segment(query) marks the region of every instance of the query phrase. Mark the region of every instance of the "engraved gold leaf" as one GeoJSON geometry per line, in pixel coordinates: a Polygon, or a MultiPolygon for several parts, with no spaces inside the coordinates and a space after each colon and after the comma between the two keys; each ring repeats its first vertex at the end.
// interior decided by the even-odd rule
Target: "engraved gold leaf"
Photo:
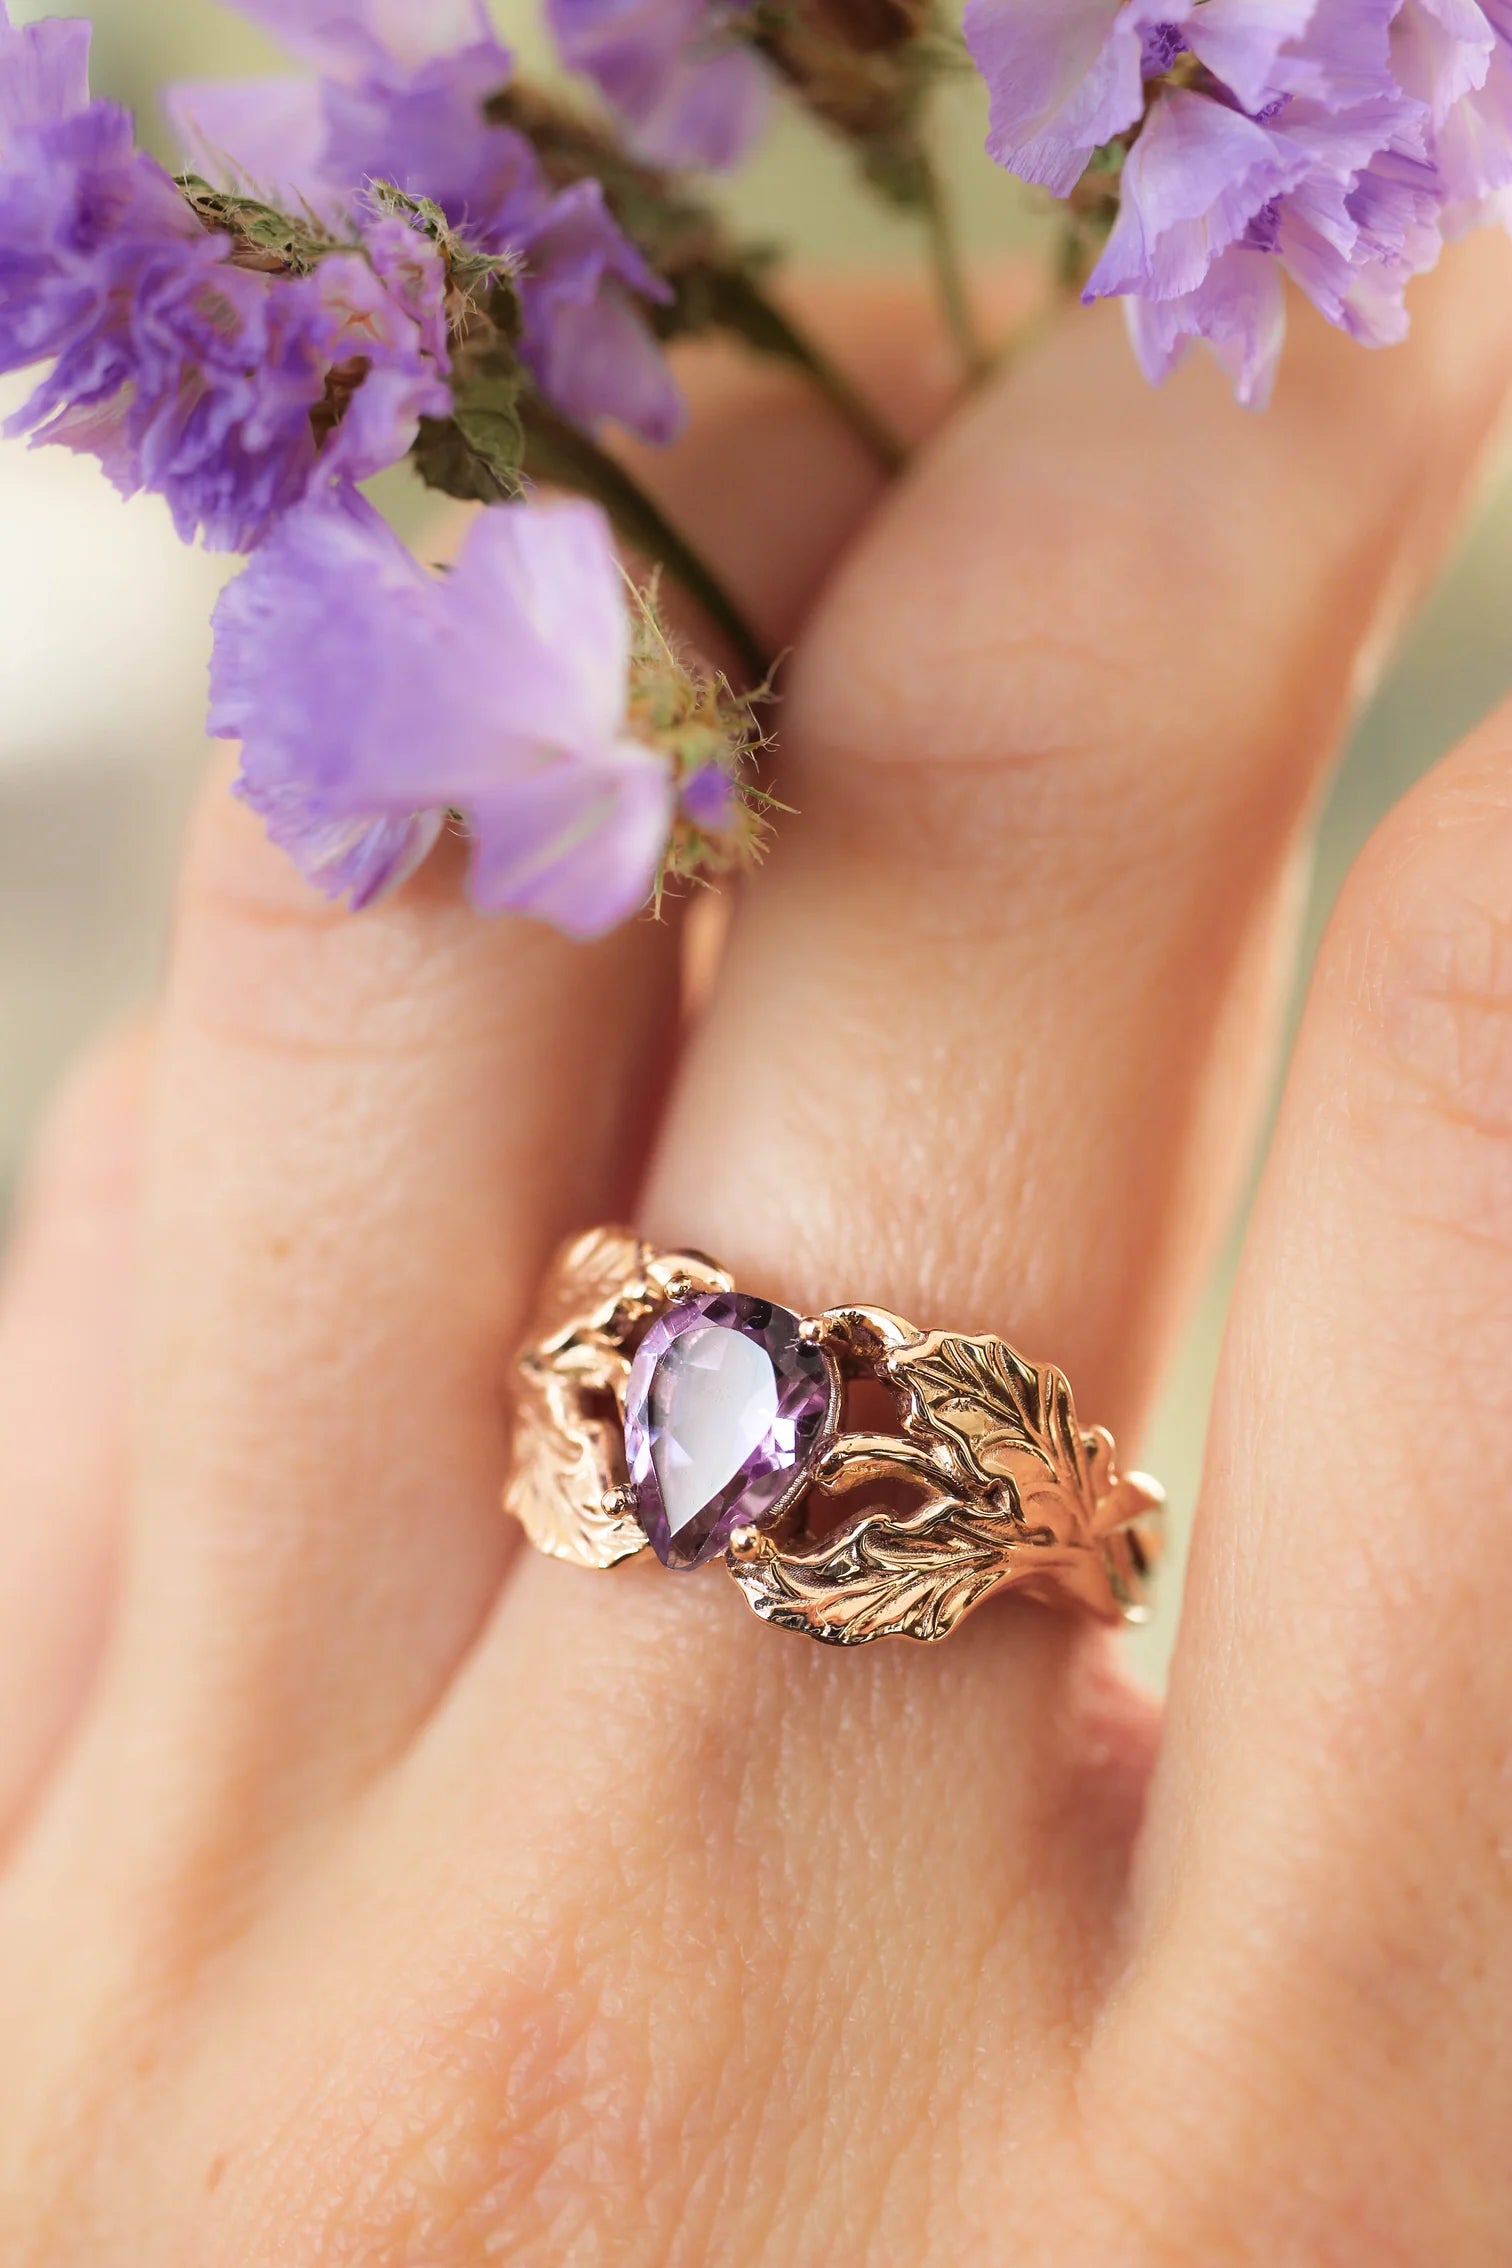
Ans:
{"type": "Polygon", "coordinates": [[[542,1349],[557,1339],[596,1334],[607,1339],[614,1333],[616,1317],[628,1290],[635,1290],[643,1273],[644,1247],[632,1232],[619,1228],[598,1228],[578,1237],[562,1251],[542,1291],[532,1330],[533,1344],[542,1349]]]}
{"type": "Polygon", "coordinates": [[[628,1313],[643,1293],[644,1246],[627,1230],[600,1228],[568,1245],[543,1289],[533,1344],[521,1358],[516,1377],[512,1466],[503,1504],[541,1551],[588,1567],[606,1568],[642,1549],[647,1539],[633,1515],[605,1509],[605,1501],[624,1481],[623,1442],[618,1417],[629,1367],[619,1343],[628,1313]]]}
{"type": "Polygon", "coordinates": [[[1138,1613],[1149,1544],[1129,1524],[1160,1503],[1160,1491],[1140,1476],[1117,1477],[1109,1435],[1079,1428],[1069,1385],[1059,1370],[1033,1368],[1000,1339],[933,1333],[887,1347],[879,1367],[902,1398],[906,1438],[890,1456],[885,1435],[841,1435],[824,1458],[822,1485],[832,1492],[887,1477],[927,1483],[942,1491],[909,1515],[873,1509],[842,1525],[816,1545],[795,1548],[756,1534],[730,1556],[732,1572],[758,1616],[828,1643],[850,1645],[894,1635],[928,1642],[943,1637],[979,1602],[1003,1584],[1074,1597],[1106,1619],[1138,1613]]]}
{"type": "Polygon", "coordinates": [[[851,1646],[894,1635],[926,1642],[940,1639],[1001,1582],[1011,1563],[1005,1548],[1013,1523],[941,1498],[902,1518],[890,1512],[870,1512],[809,1551],[782,1550],[765,1536],[755,1538],[746,1557],[731,1557],[731,1571],[757,1615],[770,1623],[834,1645],[851,1646]]]}
{"type": "Polygon", "coordinates": [[[1030,1366],[999,1338],[932,1333],[888,1353],[886,1371],[907,1397],[905,1429],[946,1456],[959,1489],[971,1496],[991,1496],[1009,1483],[1027,1527],[1034,1528],[1037,1513],[1067,1542],[1091,1546],[1101,1529],[1100,1507],[1116,1486],[1111,1438],[1101,1430],[1080,1430],[1069,1385],[1061,1371],[1030,1366]]]}
{"type": "Polygon", "coordinates": [[[519,1520],[532,1542],[545,1553],[588,1567],[607,1568],[643,1549],[647,1538],[633,1515],[605,1510],[605,1499],[624,1482],[623,1439],[617,1423],[584,1407],[584,1376],[536,1353],[522,1360],[518,1376],[512,1472],[504,1497],[505,1510],[519,1520]]]}
{"type": "Polygon", "coordinates": [[[605,1569],[643,1549],[647,1539],[633,1513],[609,1508],[605,1502],[626,1484],[622,1418],[630,1365],[626,1348],[636,1330],[666,1299],[669,1284],[680,1278],[699,1290],[731,1289],[730,1276],[701,1253],[657,1251],[624,1228],[612,1227],[588,1231],[563,1249],[543,1290],[532,1339],[517,1368],[512,1469],[503,1504],[540,1550],[580,1565],[605,1569]]]}

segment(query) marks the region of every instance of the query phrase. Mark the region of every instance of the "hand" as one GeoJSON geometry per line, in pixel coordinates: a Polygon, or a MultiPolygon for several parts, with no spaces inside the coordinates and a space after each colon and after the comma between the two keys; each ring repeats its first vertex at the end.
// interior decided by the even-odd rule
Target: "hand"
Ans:
{"type": "MultiPolygon", "coordinates": [[[[679,932],[644,924],[591,951],[466,911],[443,863],[392,906],[355,920],[316,905],[217,786],[198,824],[156,1029],[85,1074],[44,1146],[13,1263],[0,1354],[0,1790],[0,2255],[16,2268],[452,2268],[608,2263],[634,2268],[1082,2268],[1503,2263],[1512,2221],[1512,1643],[1512,947],[1512,757],[1493,726],[1395,813],[1350,885],[1324,953],[1243,1273],[1165,1726],[1097,1631],[1023,1601],[989,1605],[945,1645],[832,1653],[761,1626],[725,1579],[575,1572],[522,1550],[499,1516],[508,1360],[559,1232],[632,1210],[652,1236],[713,1250],[749,1285],[809,1308],[861,1297],[1054,1359],[1128,1450],[1231,1203],[1270,1069],[1308,815],[1350,706],[1438,556],[1512,380],[1507,248],[1477,242],[1420,289],[1412,344],[1378,358],[1303,326],[1269,418],[1246,420],[1205,367],[1147,393],[1109,316],[1079,317],[951,423],[891,498],[783,380],[705,369],[700,429],[665,479],[776,642],[802,633],[783,722],[782,793],[799,811],[742,901],[710,1009],[678,1049],[679,932]]],[[[841,326],[902,417],[934,416],[913,313],[879,300],[841,326]]]]}

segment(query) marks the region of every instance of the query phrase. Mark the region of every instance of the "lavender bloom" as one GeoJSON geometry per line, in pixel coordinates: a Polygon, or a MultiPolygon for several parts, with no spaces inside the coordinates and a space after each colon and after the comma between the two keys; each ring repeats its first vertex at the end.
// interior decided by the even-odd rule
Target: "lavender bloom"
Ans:
{"type": "Polygon", "coordinates": [[[0,369],[17,370],[65,351],[92,322],[100,299],[100,264],[124,234],[188,242],[200,233],[171,182],[135,150],[131,119],[115,105],[90,101],[88,84],[89,26],[77,21],[49,21],[16,30],[0,0],[0,369]]]}
{"type": "Polygon", "coordinates": [[[1290,274],[1328,319],[1370,345],[1403,335],[1405,284],[1438,257],[1446,189],[1437,161],[1430,79],[1445,117],[1486,64],[1474,38],[1477,0],[1405,0],[1417,29],[1392,34],[1404,0],[1071,0],[969,0],[966,32],[993,92],[991,152],[1012,169],[1068,195],[1095,149],[1129,135],[1113,229],[1088,282],[1086,297],[1122,296],[1139,360],[1152,379],[1165,376],[1196,337],[1207,340],[1231,374],[1241,401],[1263,404],[1272,384],[1285,328],[1281,273],[1290,274]],[[1404,85],[1397,66],[1409,50],[1419,58],[1423,95],[1404,85]]]}
{"type": "Polygon", "coordinates": [[[350,73],[387,70],[391,65],[408,72],[471,42],[492,43],[487,0],[258,0],[244,9],[292,51],[325,72],[350,73]]]}
{"type": "Polygon", "coordinates": [[[1512,185],[1512,0],[1405,0],[1392,31],[1392,63],[1403,89],[1421,99],[1431,114],[1435,160],[1444,184],[1446,229],[1459,229],[1476,219],[1512,185]]]}
{"type": "Polygon", "coordinates": [[[750,0],[731,0],[723,9],[707,0],[548,0],[547,17],[563,62],[591,78],[628,127],[635,151],[649,163],[676,168],[729,169],[738,163],[759,136],[768,115],[770,93],[766,71],[750,48],[733,40],[724,22],[750,0]]]}
{"type": "MultiPolygon", "coordinates": [[[[543,393],[568,417],[587,426],[610,416],[650,441],[671,441],[682,423],[682,401],[639,303],[671,296],[617,226],[593,182],[556,192],[545,179],[530,143],[516,130],[487,120],[485,106],[511,79],[514,59],[465,0],[450,0],[440,20],[399,44],[393,31],[404,0],[329,0],[300,22],[298,45],[329,74],[321,80],[178,88],[169,107],[196,163],[214,178],[256,182],[267,193],[307,196],[320,212],[360,209],[367,185],[380,180],[438,205],[453,228],[479,250],[517,260],[523,325],[521,351],[543,393]],[[439,34],[446,25],[466,43],[447,48],[439,34]]],[[[238,0],[242,11],[289,38],[297,0],[238,0]]]]}
{"type": "MultiPolygon", "coordinates": [[[[11,426],[96,455],[123,495],[146,489],[166,498],[182,539],[229,551],[252,551],[320,479],[366,477],[408,454],[422,414],[443,415],[450,406],[444,360],[434,360],[434,325],[402,304],[360,254],[332,256],[307,278],[277,279],[228,264],[223,240],[199,234],[193,242],[123,239],[100,259],[96,309],[11,426]]],[[[403,285],[416,291],[418,259],[403,285]]]]}
{"type": "Polygon", "coordinates": [[[281,277],[236,264],[229,239],[205,232],[173,182],[134,147],[130,118],[111,105],[87,99],[88,26],[44,23],[18,34],[0,17],[0,367],[53,364],[6,430],[96,454],[123,493],[149,489],[166,497],[181,535],[221,549],[251,550],[320,477],[361,478],[406,455],[421,416],[450,408],[441,262],[432,247],[395,223],[371,228],[368,251],[334,255],[306,277],[281,277]]]}
{"type": "Polygon", "coordinates": [[[347,490],[292,514],[222,599],[217,613],[211,731],[243,742],[240,791],[319,889],[362,906],[405,877],[433,843],[446,810],[463,811],[473,840],[471,892],[479,907],[533,913],[578,938],[598,936],[646,903],[673,825],[675,793],[668,760],[630,736],[628,709],[631,630],[626,594],[602,514],[585,503],[498,506],[477,517],[451,574],[432,577],[361,498],[347,490]]]}
{"type": "Polygon", "coordinates": [[[327,326],[326,408],[340,410],[340,419],[320,456],[321,480],[363,480],[408,456],[423,417],[443,417],[451,411],[445,269],[437,248],[398,217],[372,217],[362,224],[361,252],[324,258],[309,281],[316,287],[327,326]],[[340,404],[329,398],[354,382],[340,404]]]}
{"type": "Polygon", "coordinates": [[[22,27],[13,27],[5,1],[0,0],[0,156],[7,155],[14,136],[71,118],[89,103],[88,68],[91,28],[83,20],[52,20],[22,27]]]}

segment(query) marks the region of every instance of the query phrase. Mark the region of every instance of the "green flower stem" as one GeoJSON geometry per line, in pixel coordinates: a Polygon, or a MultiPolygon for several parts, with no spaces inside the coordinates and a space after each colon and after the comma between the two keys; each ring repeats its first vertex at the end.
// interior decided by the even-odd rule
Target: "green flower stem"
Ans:
{"type": "Polygon", "coordinates": [[[888,473],[900,472],[908,459],[904,446],[849,379],[807,332],[792,320],[747,271],[735,271],[720,277],[716,305],[717,318],[756,352],[791,363],[804,372],[888,473]]]}
{"type": "Polygon", "coordinates": [[[533,477],[589,495],[602,505],[621,538],[678,581],[729,639],[753,685],[764,684],[774,665],[753,629],[718,577],[628,472],[584,432],[560,418],[532,394],[521,400],[520,409],[526,438],[525,470],[533,477]]]}
{"type": "Polygon", "coordinates": [[[922,207],[939,298],[951,336],[971,386],[980,382],[993,366],[993,359],[982,340],[973,315],[952,202],[935,164],[921,154],[922,207]]]}

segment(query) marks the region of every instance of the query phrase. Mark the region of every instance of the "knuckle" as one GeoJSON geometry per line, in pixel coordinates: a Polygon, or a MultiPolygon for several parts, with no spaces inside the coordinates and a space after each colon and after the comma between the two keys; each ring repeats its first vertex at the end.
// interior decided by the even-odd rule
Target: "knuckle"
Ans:
{"type": "Polygon", "coordinates": [[[456,1027],[470,996],[463,978],[479,926],[446,872],[425,876],[397,897],[356,915],[321,896],[265,836],[259,821],[233,798],[219,775],[201,801],[187,846],[175,934],[170,1003],[195,1028],[239,1053],[283,1059],[409,1057],[466,1031],[456,1027]]]}
{"type": "Polygon", "coordinates": [[[1338,700],[1316,690],[1314,675],[1346,676],[1347,630],[1336,662],[1315,664],[1313,611],[1258,584],[1234,532],[1195,524],[1155,487],[1079,509],[1071,526],[1058,528],[1048,507],[984,522],[976,502],[959,522],[900,507],[894,542],[843,577],[794,673],[785,737],[799,809],[828,821],[830,835],[880,837],[894,864],[916,871],[921,858],[952,881],[990,867],[999,893],[1005,872],[1040,902],[1112,875],[1147,890],[1151,875],[1198,877],[1239,845],[1247,862],[1269,846],[1279,855],[1337,731],[1338,700]]]}

